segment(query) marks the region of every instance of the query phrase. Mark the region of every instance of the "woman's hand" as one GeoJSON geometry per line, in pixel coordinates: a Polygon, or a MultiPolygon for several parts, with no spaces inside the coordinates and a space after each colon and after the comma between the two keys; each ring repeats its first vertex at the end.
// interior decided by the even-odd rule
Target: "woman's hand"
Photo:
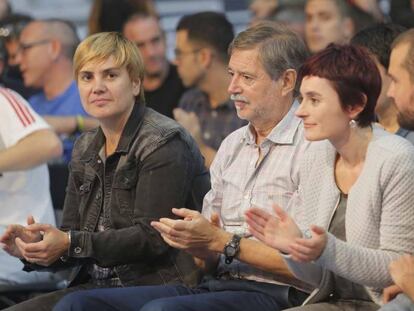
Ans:
{"type": "Polygon", "coordinates": [[[68,249],[70,245],[68,234],[50,225],[44,224],[31,224],[25,228],[33,233],[43,233],[43,238],[41,241],[28,243],[19,238],[16,238],[16,244],[22,256],[29,262],[44,266],[48,266],[62,256],[68,249]]]}
{"type": "Polygon", "coordinates": [[[290,253],[289,245],[296,241],[294,240],[302,236],[301,231],[294,221],[283,209],[276,205],[273,206],[276,216],[272,215],[261,209],[255,207],[250,209],[245,213],[246,221],[249,226],[249,230],[256,238],[269,246],[277,249],[285,253],[290,253]]]}
{"type": "Polygon", "coordinates": [[[394,284],[384,289],[383,294],[383,300],[384,304],[389,302],[393,299],[399,294],[403,292],[401,288],[398,286],[394,284]]]}
{"type": "Polygon", "coordinates": [[[391,262],[389,268],[390,273],[393,280],[398,287],[402,289],[402,291],[412,299],[414,298],[414,256],[406,254],[400,257],[396,260],[391,262]]]}
{"type": "Polygon", "coordinates": [[[326,231],[322,228],[312,225],[310,232],[312,237],[304,238],[299,238],[295,239],[294,243],[289,245],[289,252],[291,255],[293,260],[300,262],[308,262],[316,260],[320,257],[322,253],[326,246],[327,240],[327,236],[326,231]]]}
{"type": "MultiPolygon", "coordinates": [[[[5,251],[12,256],[19,258],[24,258],[16,244],[16,237],[27,243],[32,243],[37,242],[42,240],[42,236],[40,232],[34,232],[27,230],[24,226],[16,224],[12,224],[14,225],[9,225],[4,233],[0,238],[0,243],[2,243],[2,246],[5,251]]],[[[29,216],[27,219],[27,224],[32,226],[35,222],[33,216],[29,216]]]]}

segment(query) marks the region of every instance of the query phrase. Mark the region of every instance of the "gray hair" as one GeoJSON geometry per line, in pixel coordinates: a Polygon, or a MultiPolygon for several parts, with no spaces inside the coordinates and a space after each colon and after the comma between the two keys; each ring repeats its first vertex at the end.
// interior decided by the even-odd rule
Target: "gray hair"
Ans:
{"type": "Polygon", "coordinates": [[[234,50],[248,50],[256,48],[260,50],[259,56],[259,60],[270,77],[274,80],[279,79],[286,70],[291,69],[297,71],[306,59],[308,55],[307,49],[303,41],[300,36],[282,24],[269,21],[264,21],[248,28],[237,35],[230,45],[228,51],[230,56],[234,50]]]}

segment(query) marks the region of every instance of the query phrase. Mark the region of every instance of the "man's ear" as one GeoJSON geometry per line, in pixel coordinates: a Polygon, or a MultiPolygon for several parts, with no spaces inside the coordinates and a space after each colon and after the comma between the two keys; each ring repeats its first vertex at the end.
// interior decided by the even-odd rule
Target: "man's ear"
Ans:
{"type": "Polygon", "coordinates": [[[63,47],[61,42],[55,39],[51,39],[50,42],[50,46],[49,51],[50,49],[50,54],[52,58],[54,61],[57,60],[62,52],[63,47]]]}
{"type": "Polygon", "coordinates": [[[200,62],[201,66],[205,68],[209,68],[211,66],[214,56],[214,55],[213,51],[209,48],[201,48],[199,52],[198,51],[198,55],[200,62]]]}
{"type": "Polygon", "coordinates": [[[297,74],[296,70],[292,69],[287,69],[282,75],[281,80],[282,86],[281,93],[282,91],[282,96],[285,96],[291,92],[295,89],[296,80],[297,78],[297,74]]]}

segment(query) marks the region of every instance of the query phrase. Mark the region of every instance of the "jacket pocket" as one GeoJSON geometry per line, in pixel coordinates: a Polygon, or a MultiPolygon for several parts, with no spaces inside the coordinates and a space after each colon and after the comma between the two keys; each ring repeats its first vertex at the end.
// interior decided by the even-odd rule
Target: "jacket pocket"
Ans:
{"type": "Polygon", "coordinates": [[[117,207],[119,208],[120,214],[131,216],[135,215],[134,214],[135,202],[135,192],[138,178],[138,174],[136,166],[125,169],[121,169],[115,174],[113,184],[113,189],[112,189],[117,207]]]}

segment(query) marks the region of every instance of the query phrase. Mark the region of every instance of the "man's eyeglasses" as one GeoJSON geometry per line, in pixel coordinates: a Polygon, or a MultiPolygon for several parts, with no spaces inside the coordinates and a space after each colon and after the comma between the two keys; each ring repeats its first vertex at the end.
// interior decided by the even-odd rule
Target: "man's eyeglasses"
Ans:
{"type": "Polygon", "coordinates": [[[29,43],[20,43],[19,46],[19,51],[23,52],[27,51],[27,50],[39,45],[43,45],[49,43],[50,41],[50,39],[45,39],[37,41],[36,41],[29,43]]]}
{"type": "Polygon", "coordinates": [[[190,51],[182,51],[178,49],[174,49],[174,51],[176,59],[178,59],[182,58],[183,55],[192,54],[199,52],[201,49],[202,48],[197,48],[199,49],[195,49],[190,51]]]}

